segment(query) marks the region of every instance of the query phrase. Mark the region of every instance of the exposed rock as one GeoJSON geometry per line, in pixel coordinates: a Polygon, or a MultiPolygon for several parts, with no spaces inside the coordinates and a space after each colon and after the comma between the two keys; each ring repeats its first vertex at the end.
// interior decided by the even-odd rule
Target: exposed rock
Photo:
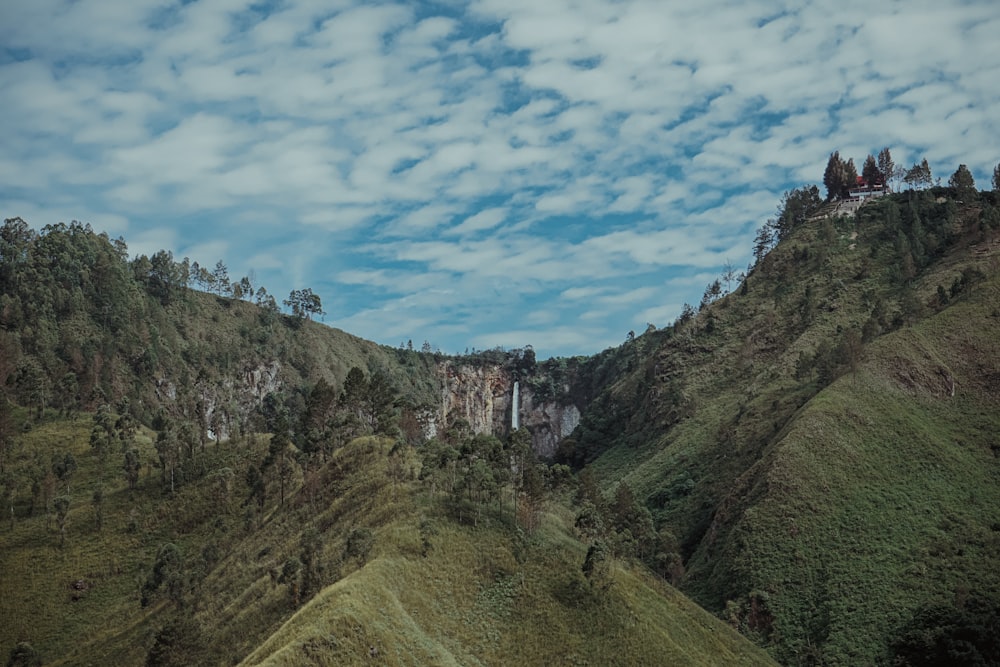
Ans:
{"type": "MultiPolygon", "coordinates": [[[[514,382],[518,378],[508,369],[499,365],[480,366],[456,365],[446,362],[439,366],[438,374],[441,380],[441,402],[437,415],[425,422],[425,436],[433,437],[448,424],[461,420],[467,422],[473,433],[503,437],[510,433],[512,421],[512,406],[514,382]]],[[[580,422],[581,412],[578,406],[565,401],[549,400],[537,402],[530,388],[521,383],[520,390],[519,423],[532,433],[533,450],[542,458],[552,458],[561,440],[568,436],[580,422]]]]}
{"type": "MultiPolygon", "coordinates": [[[[439,403],[433,411],[421,412],[417,417],[426,438],[437,437],[442,430],[455,421],[464,420],[473,433],[506,437],[511,430],[512,418],[513,388],[517,377],[511,369],[499,364],[486,365],[456,364],[446,361],[439,364],[437,371],[440,395],[439,403]]],[[[220,382],[201,385],[194,388],[205,433],[210,440],[228,440],[239,423],[244,423],[269,394],[282,391],[281,365],[277,360],[246,369],[220,382]]],[[[565,400],[550,399],[539,402],[528,385],[521,381],[519,415],[520,425],[531,432],[534,451],[541,457],[552,458],[561,440],[568,436],[580,422],[582,408],[565,400]]],[[[163,401],[178,401],[178,388],[170,379],[161,378],[154,381],[157,394],[163,401]]]]}
{"type": "Polygon", "coordinates": [[[441,401],[437,419],[437,426],[444,426],[461,419],[466,421],[473,433],[482,434],[504,435],[509,431],[511,402],[514,378],[507,370],[498,366],[477,366],[465,365],[455,366],[447,362],[439,366],[438,372],[441,383],[441,401]]]}
{"type": "Polygon", "coordinates": [[[578,407],[571,403],[565,405],[554,401],[545,401],[536,405],[531,391],[526,389],[521,391],[521,404],[520,408],[521,422],[532,434],[532,445],[536,454],[543,458],[552,458],[555,454],[559,443],[570,434],[580,424],[581,413],[578,407]]]}

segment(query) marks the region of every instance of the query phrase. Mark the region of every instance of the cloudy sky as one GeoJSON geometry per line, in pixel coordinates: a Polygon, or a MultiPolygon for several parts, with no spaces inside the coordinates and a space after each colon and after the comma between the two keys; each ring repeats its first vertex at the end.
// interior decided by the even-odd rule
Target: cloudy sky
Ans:
{"type": "Polygon", "coordinates": [[[35,226],[76,219],[126,239],[132,252],[149,254],[162,248],[211,266],[221,258],[235,277],[250,273],[280,299],[293,288],[310,287],[322,296],[327,323],[388,345],[428,340],[446,352],[533,344],[540,356],[591,353],[622,341],[628,332],[671,323],[684,302],[694,302],[727,262],[745,268],[755,228],[771,216],[783,190],[818,181],[833,149],[861,164],[866,154],[889,145],[898,164],[928,158],[935,175],[947,179],[961,161],[985,188],[1000,156],[1000,48],[1000,7],[995,0],[875,2],[596,0],[490,0],[386,3],[355,0],[2,0],[0,15],[0,216],[21,216],[35,226]]]}

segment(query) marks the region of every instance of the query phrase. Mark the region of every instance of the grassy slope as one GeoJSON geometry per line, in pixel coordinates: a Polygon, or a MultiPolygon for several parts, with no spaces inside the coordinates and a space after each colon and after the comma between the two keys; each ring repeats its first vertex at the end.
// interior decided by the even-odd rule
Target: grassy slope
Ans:
{"type": "Polygon", "coordinates": [[[356,366],[368,372],[377,368],[387,370],[406,397],[421,401],[433,396],[437,388],[434,382],[435,361],[433,355],[390,349],[317,322],[301,321],[298,327],[290,316],[279,316],[269,322],[260,308],[249,303],[188,290],[185,297],[164,309],[151,302],[150,308],[156,319],[162,376],[181,384],[207,372],[209,382],[223,385],[227,379],[276,360],[281,364],[281,376],[287,391],[314,384],[321,376],[339,389],[350,368],[356,366]]]}
{"type": "Polygon", "coordinates": [[[1000,398],[996,391],[996,367],[985,369],[980,364],[1000,358],[1000,324],[988,310],[1000,301],[1000,281],[993,280],[969,299],[916,326],[888,335],[871,347],[858,373],[844,377],[811,400],[764,459],[741,515],[734,521],[720,549],[734,565],[733,574],[768,595],[768,609],[774,617],[772,633],[781,633],[781,658],[792,662],[807,656],[816,641],[822,642],[822,659],[831,664],[855,664],[884,656],[885,642],[922,603],[952,601],[961,591],[997,595],[1000,591],[1000,468],[991,447],[1000,429],[1000,398]]]}
{"type": "Polygon", "coordinates": [[[13,526],[6,522],[0,536],[0,600],[0,655],[6,655],[17,641],[29,641],[49,664],[140,664],[168,606],[160,600],[144,610],[139,603],[140,591],[160,547],[169,542],[180,547],[191,582],[197,582],[211,566],[201,558],[203,548],[211,542],[224,552],[242,540],[244,521],[239,503],[247,493],[239,478],[227,499],[220,499],[212,472],[224,469],[244,471],[247,460],[260,457],[264,443],[209,446],[196,460],[208,473],[200,482],[179,487],[173,498],[163,494],[159,474],[149,463],[157,458],[149,431],[136,438],[144,465],[137,490],[129,491],[120,471],[120,455],[114,453],[104,462],[89,448],[91,417],[85,414],[69,420],[49,419],[25,434],[19,453],[37,452],[47,463],[52,454],[73,453],[79,466],[67,485],[58,485],[55,495],[68,495],[71,499],[65,546],[60,548],[54,512],[48,517],[40,507],[28,518],[23,496],[13,526]],[[98,485],[104,490],[103,529],[98,532],[92,496],[98,485]],[[76,591],[73,585],[84,581],[84,591],[76,591]]]}
{"type": "Polygon", "coordinates": [[[784,663],[858,664],[883,658],[887,639],[920,603],[953,597],[957,585],[983,591],[995,588],[995,561],[982,555],[996,548],[996,463],[989,446],[1000,428],[996,358],[1000,327],[996,314],[998,272],[995,241],[961,237],[975,211],[961,212],[955,224],[960,234],[947,254],[920,272],[912,286],[928,317],[913,326],[887,334],[866,347],[859,369],[819,393],[815,374],[798,380],[793,373],[800,353],[812,354],[824,339],[836,344],[847,329],[859,330],[880,299],[891,317],[902,308],[902,294],[891,276],[893,258],[876,209],[868,218],[835,220],[825,230],[815,221],[795,230],[750,278],[748,293],[727,296],[675,331],[656,331],[654,350],[610,388],[621,404],[630,400],[642,422],[658,424],[654,433],[623,438],[592,465],[608,486],[624,478],[681,540],[689,575],[680,587],[708,608],[732,618],[784,663]],[[993,278],[934,315],[935,287],[950,285],[967,266],[993,278]],[[952,398],[942,371],[956,379],[956,394],[952,398]],[[813,308],[803,312],[809,289],[813,308]]]}
{"type": "MultiPolygon", "coordinates": [[[[5,656],[16,641],[27,640],[52,664],[140,664],[158,631],[174,611],[162,594],[147,609],[140,608],[138,592],[160,545],[170,540],[179,546],[191,577],[181,614],[197,621],[201,661],[223,665],[244,657],[246,664],[351,664],[370,661],[369,646],[378,647],[380,664],[663,664],[770,664],[765,654],[665,584],[634,568],[618,564],[609,592],[591,592],[579,572],[585,551],[566,525],[571,518],[554,504],[535,537],[523,541],[495,516],[484,515],[477,527],[457,524],[410,482],[394,484],[386,474],[387,442],[364,438],[339,451],[319,473],[320,483],[312,496],[302,489],[281,509],[270,504],[261,529],[247,530],[239,505],[246,491],[239,482],[227,502],[215,495],[211,476],[182,488],[173,499],[162,497],[157,479],[148,477],[131,497],[110,467],[88,450],[89,419],[46,422],[28,434],[28,447],[74,452],[80,464],[69,489],[74,499],[87,498],[102,474],[107,494],[104,531],[96,533],[90,503],[75,499],[64,550],[43,515],[19,520],[0,536],[0,614],[0,652],[5,656]],[[298,551],[302,532],[311,527],[320,531],[324,589],[296,611],[286,588],[270,575],[298,551]],[[359,526],[373,529],[376,543],[367,562],[344,557],[347,532],[359,526]],[[434,527],[431,550],[423,557],[419,526],[422,518],[434,527]],[[200,557],[205,544],[215,542],[224,556],[210,566],[200,557]],[[89,587],[74,601],[70,583],[83,578],[89,587]],[[132,508],[140,518],[138,531],[130,534],[125,526],[132,508]]],[[[201,459],[211,471],[227,465],[239,471],[260,444],[211,447],[201,459]]]]}
{"type": "Polygon", "coordinates": [[[528,546],[524,566],[517,565],[510,539],[493,529],[449,525],[438,532],[438,546],[426,559],[419,555],[417,535],[390,530],[384,539],[398,543],[403,552],[382,553],[361,570],[324,590],[242,663],[247,665],[356,664],[369,662],[369,648],[375,646],[382,664],[401,665],[435,664],[448,665],[533,664],[599,665],[710,664],[769,664],[765,654],[755,652],[732,631],[672,589],[637,570],[618,566],[613,587],[607,592],[591,592],[578,573],[586,549],[566,534],[562,520],[550,516],[540,535],[528,546]]]}

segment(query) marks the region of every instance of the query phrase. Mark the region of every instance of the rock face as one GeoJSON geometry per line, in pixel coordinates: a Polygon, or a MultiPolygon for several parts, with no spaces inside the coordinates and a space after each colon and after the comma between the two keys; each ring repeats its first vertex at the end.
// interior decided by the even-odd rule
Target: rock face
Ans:
{"type": "Polygon", "coordinates": [[[474,434],[504,435],[509,431],[511,420],[511,407],[514,377],[502,367],[490,366],[453,365],[446,362],[439,366],[438,373],[441,385],[441,400],[432,435],[437,434],[437,429],[459,420],[465,420],[474,434]]]}
{"type": "Polygon", "coordinates": [[[571,434],[580,423],[581,411],[577,406],[571,403],[565,404],[554,401],[543,401],[536,404],[535,399],[530,390],[522,389],[520,410],[522,426],[527,428],[532,434],[532,443],[534,451],[539,457],[550,459],[554,456],[560,442],[571,434]]]}
{"type": "MultiPolygon", "coordinates": [[[[280,361],[275,360],[268,363],[247,368],[242,372],[218,382],[195,383],[187,392],[184,409],[193,417],[197,417],[201,422],[208,439],[224,441],[231,437],[236,420],[245,422],[253,411],[259,408],[268,394],[279,391],[282,387],[280,361]]],[[[166,378],[159,378],[154,381],[156,394],[161,401],[175,403],[181,398],[176,383],[166,378]]]]}
{"type": "MultiPolygon", "coordinates": [[[[475,434],[487,434],[503,437],[510,433],[512,422],[515,375],[508,369],[498,365],[475,366],[469,365],[455,365],[445,361],[439,366],[440,392],[440,407],[432,419],[428,421],[425,435],[433,438],[439,431],[457,420],[464,420],[475,434]]],[[[580,422],[581,412],[579,407],[566,401],[546,400],[540,402],[523,382],[520,384],[518,413],[520,426],[531,431],[533,448],[537,455],[544,458],[553,458],[560,441],[569,435],[580,422]]]]}
{"type": "MultiPolygon", "coordinates": [[[[512,426],[515,373],[508,367],[498,364],[458,364],[443,360],[436,369],[439,399],[434,409],[418,416],[426,437],[433,438],[455,421],[464,420],[473,433],[506,437],[512,426]]],[[[245,369],[220,383],[193,386],[193,413],[199,416],[210,439],[226,440],[231,436],[238,422],[245,422],[253,411],[259,408],[268,394],[280,392],[284,386],[280,361],[274,361],[245,369]]],[[[541,458],[553,458],[560,442],[572,432],[580,422],[582,408],[563,398],[540,400],[523,380],[519,387],[519,425],[531,432],[533,449],[541,458]]],[[[178,387],[167,378],[156,380],[155,388],[162,401],[176,402],[180,399],[178,387]]]]}

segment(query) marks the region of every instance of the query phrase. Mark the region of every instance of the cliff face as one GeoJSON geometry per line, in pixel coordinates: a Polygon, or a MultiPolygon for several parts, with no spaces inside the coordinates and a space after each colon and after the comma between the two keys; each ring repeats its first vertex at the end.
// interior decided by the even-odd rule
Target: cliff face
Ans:
{"type": "Polygon", "coordinates": [[[466,420],[473,432],[500,435],[509,432],[511,421],[511,408],[514,379],[510,372],[500,366],[489,366],[453,365],[445,361],[439,368],[438,373],[441,385],[441,398],[435,428],[443,427],[458,420],[466,420]]]}
{"type": "Polygon", "coordinates": [[[559,443],[570,434],[580,424],[581,410],[575,404],[569,403],[565,404],[551,400],[537,402],[530,389],[522,387],[520,393],[520,414],[521,426],[527,428],[532,434],[533,449],[539,457],[550,459],[554,457],[559,443]]]}
{"type": "MultiPolygon", "coordinates": [[[[228,440],[234,432],[234,419],[246,424],[252,412],[259,408],[268,394],[279,392],[284,384],[281,377],[282,365],[278,360],[247,368],[233,376],[225,378],[220,383],[198,383],[193,386],[193,395],[181,401],[192,416],[197,415],[204,426],[207,437],[211,440],[228,440]]],[[[154,382],[156,396],[163,403],[177,403],[181,397],[176,384],[167,378],[157,378],[154,382]]]]}
{"type": "MultiPolygon", "coordinates": [[[[502,437],[510,432],[512,423],[514,384],[517,378],[512,371],[500,365],[474,366],[443,362],[438,369],[440,384],[440,403],[437,413],[429,423],[426,435],[432,437],[449,424],[460,419],[466,421],[475,434],[489,434],[502,437]]],[[[559,442],[570,434],[579,423],[581,414],[580,407],[570,403],[553,400],[540,400],[521,382],[518,411],[520,426],[532,432],[533,449],[541,457],[550,458],[554,455],[559,442]]]]}
{"type": "MultiPolygon", "coordinates": [[[[505,437],[511,430],[513,411],[514,386],[517,376],[512,370],[500,364],[484,365],[461,364],[445,361],[437,366],[438,401],[433,411],[421,416],[426,438],[436,437],[455,421],[464,420],[473,433],[505,437]]],[[[281,363],[276,361],[248,368],[219,384],[194,386],[194,396],[186,401],[181,398],[179,388],[170,380],[162,378],[155,381],[155,390],[159,399],[166,403],[186,403],[192,414],[199,414],[209,438],[225,440],[231,436],[235,426],[234,419],[245,422],[253,411],[259,408],[268,394],[281,391],[286,384],[281,363]]],[[[534,452],[544,458],[552,458],[561,440],[569,436],[580,422],[582,407],[565,400],[538,397],[524,381],[519,386],[519,425],[531,433],[534,452]]],[[[568,386],[563,389],[568,395],[568,386]]]]}

